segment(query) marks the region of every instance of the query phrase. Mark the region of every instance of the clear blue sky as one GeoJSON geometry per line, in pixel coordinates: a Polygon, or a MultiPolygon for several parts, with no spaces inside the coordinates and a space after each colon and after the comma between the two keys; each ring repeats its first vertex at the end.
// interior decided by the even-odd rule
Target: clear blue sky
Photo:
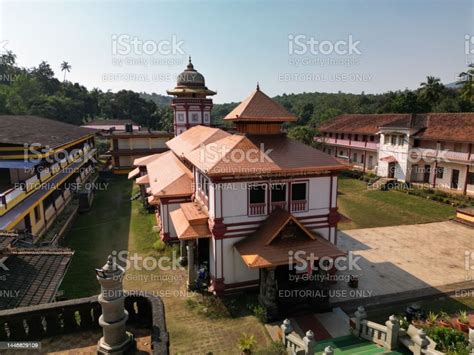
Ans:
{"type": "Polygon", "coordinates": [[[165,90],[174,86],[174,78],[185,66],[187,55],[191,55],[196,69],[203,73],[208,87],[218,91],[214,102],[242,101],[254,88],[258,80],[264,92],[272,96],[284,93],[313,92],[333,92],[374,93],[407,88],[415,88],[429,75],[440,77],[444,83],[453,82],[457,73],[466,69],[465,34],[474,35],[474,1],[363,0],[333,1],[220,1],[182,1],[170,2],[148,1],[69,1],[1,2],[0,7],[0,40],[8,40],[7,48],[17,54],[19,65],[30,67],[36,65],[42,60],[48,61],[61,79],[60,64],[64,59],[73,66],[68,78],[89,88],[98,87],[103,90],[127,89],[165,94],[165,90]],[[112,54],[112,38],[115,34],[157,43],[175,38],[184,42],[182,48],[185,54],[169,55],[164,53],[127,55],[112,54]],[[352,37],[360,53],[350,56],[334,54],[289,54],[289,38],[298,35],[332,43],[352,37]],[[327,61],[333,59],[351,61],[349,65],[295,65],[295,60],[310,61],[327,61]],[[148,65],[117,65],[116,60],[147,59],[148,65]],[[131,74],[135,76],[120,76],[112,81],[103,78],[110,73],[131,74]],[[172,60],[179,64],[162,65],[162,60],[172,60]],[[312,73],[310,77],[301,77],[306,73],[312,73]],[[149,63],[152,59],[160,63],[149,63]]]}

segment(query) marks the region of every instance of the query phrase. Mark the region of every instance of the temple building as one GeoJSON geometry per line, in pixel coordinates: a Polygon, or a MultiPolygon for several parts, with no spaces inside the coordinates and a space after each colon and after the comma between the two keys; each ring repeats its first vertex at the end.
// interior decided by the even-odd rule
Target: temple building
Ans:
{"type": "Polygon", "coordinates": [[[146,172],[135,171],[138,184],[145,184],[148,203],[156,207],[158,221],[164,241],[180,241],[182,254],[188,261],[188,284],[193,286],[199,268],[207,266],[210,276],[210,290],[217,294],[250,288],[260,288],[261,303],[270,311],[289,300],[279,299],[275,292],[277,287],[322,287],[318,282],[291,284],[289,277],[292,251],[300,250],[317,258],[339,256],[345,254],[336,247],[338,222],[337,199],[338,172],[346,167],[331,156],[287,137],[281,130],[282,123],[295,121],[296,117],[261,91],[258,86],[253,93],[224,118],[234,123],[238,134],[231,134],[222,130],[201,125],[190,127],[167,143],[170,151],[156,156],[146,164],[146,172]]]}
{"type": "Polygon", "coordinates": [[[205,86],[205,80],[203,75],[195,70],[190,58],[186,69],[177,77],[177,84],[175,88],[167,91],[168,94],[174,96],[171,105],[173,109],[174,132],[175,136],[180,134],[192,127],[199,125],[211,126],[211,112],[213,105],[212,99],[207,97],[217,94],[205,86]]]}
{"type": "Polygon", "coordinates": [[[335,157],[346,160],[363,171],[372,171],[380,176],[407,182],[428,184],[434,187],[465,194],[474,194],[474,172],[473,168],[474,158],[474,113],[429,113],[425,114],[347,114],[338,116],[326,122],[319,127],[322,136],[315,139],[323,144],[322,150],[335,157]]]}

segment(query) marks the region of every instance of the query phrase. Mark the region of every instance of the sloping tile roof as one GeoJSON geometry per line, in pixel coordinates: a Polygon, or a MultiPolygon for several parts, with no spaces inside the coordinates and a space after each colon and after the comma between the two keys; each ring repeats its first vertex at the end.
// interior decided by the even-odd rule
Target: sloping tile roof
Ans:
{"type": "Polygon", "coordinates": [[[164,153],[157,159],[147,165],[147,169],[150,186],[150,193],[156,197],[187,196],[193,194],[193,179],[192,172],[170,151],[165,153],[164,153]]]}
{"type": "Polygon", "coordinates": [[[201,238],[209,238],[211,234],[208,225],[208,215],[203,211],[199,209],[196,203],[191,202],[191,203],[180,204],[180,208],[174,211],[170,212],[170,216],[178,236],[179,240],[189,240],[201,238]]]}
{"type": "Polygon", "coordinates": [[[35,143],[52,148],[56,148],[96,133],[97,131],[80,127],[55,120],[32,116],[0,115],[0,143],[6,144],[19,145],[27,144],[30,145],[35,143]]]}
{"type": "Polygon", "coordinates": [[[317,235],[306,229],[296,218],[286,211],[281,209],[276,209],[258,229],[254,233],[234,245],[241,256],[245,264],[250,268],[263,268],[282,265],[288,265],[289,261],[289,252],[301,250],[306,252],[308,257],[312,254],[317,258],[328,257],[337,257],[345,254],[334,245],[317,235]],[[288,237],[283,237],[279,234],[288,226],[292,227],[292,231],[288,237]]]}
{"type": "Polygon", "coordinates": [[[206,144],[214,142],[220,139],[230,135],[230,134],[222,130],[217,128],[213,128],[199,125],[191,128],[182,133],[176,137],[166,142],[167,145],[177,156],[181,157],[197,148],[202,144],[206,144]]]}
{"type": "Polygon", "coordinates": [[[142,176],[141,176],[136,179],[136,183],[140,185],[144,185],[149,184],[149,177],[148,175],[144,175],[142,176]]]}
{"type": "Polygon", "coordinates": [[[290,113],[280,104],[269,97],[257,88],[254,92],[236,107],[224,118],[226,120],[237,121],[274,122],[287,122],[296,121],[296,116],[290,113]]]}
{"type": "Polygon", "coordinates": [[[134,160],[133,165],[137,167],[144,166],[145,166],[148,164],[149,164],[158,158],[165,153],[158,153],[156,154],[148,155],[143,157],[137,158],[134,160]]]}
{"type": "Polygon", "coordinates": [[[320,125],[319,130],[322,132],[337,132],[344,133],[367,134],[376,134],[381,126],[387,125],[393,122],[407,120],[411,119],[411,114],[342,114],[320,125]]]}
{"type": "Polygon", "coordinates": [[[468,112],[466,113],[436,113],[418,114],[414,115],[410,114],[346,114],[338,116],[322,124],[318,129],[322,132],[333,132],[363,134],[376,134],[381,127],[391,128],[411,128],[418,132],[414,136],[425,139],[449,141],[474,142],[474,113],[468,112]]]}
{"type": "Polygon", "coordinates": [[[431,113],[426,115],[426,127],[414,136],[424,139],[435,140],[450,141],[469,142],[474,143],[474,113],[431,113]]]}
{"type": "Polygon", "coordinates": [[[140,171],[138,167],[134,169],[128,174],[128,179],[133,179],[137,177],[140,173],[140,171]]]}
{"type": "Polygon", "coordinates": [[[209,176],[219,176],[283,174],[315,172],[346,169],[347,167],[337,161],[334,157],[289,138],[283,135],[249,135],[245,136],[239,135],[233,135],[199,148],[185,155],[185,158],[209,176]]]}
{"type": "Polygon", "coordinates": [[[199,148],[185,155],[185,158],[209,176],[228,175],[257,174],[266,174],[279,171],[280,169],[277,165],[246,137],[238,135],[232,135],[199,148]]]}
{"type": "Polygon", "coordinates": [[[3,263],[9,270],[0,269],[0,276],[2,279],[2,291],[17,295],[14,297],[0,297],[0,309],[4,309],[28,306],[51,302],[53,299],[59,287],[66,272],[74,252],[68,249],[14,249],[7,252],[8,259],[3,263]]]}

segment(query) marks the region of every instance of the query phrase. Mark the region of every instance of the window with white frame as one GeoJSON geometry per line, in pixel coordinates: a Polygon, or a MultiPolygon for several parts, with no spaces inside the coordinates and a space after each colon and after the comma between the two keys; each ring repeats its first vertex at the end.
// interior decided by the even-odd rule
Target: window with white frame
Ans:
{"type": "Polygon", "coordinates": [[[195,123],[199,121],[198,114],[199,113],[192,113],[191,116],[191,121],[195,123]]]}
{"type": "Polygon", "coordinates": [[[184,122],[185,120],[185,118],[184,113],[178,113],[177,116],[177,121],[180,122],[184,122]]]}

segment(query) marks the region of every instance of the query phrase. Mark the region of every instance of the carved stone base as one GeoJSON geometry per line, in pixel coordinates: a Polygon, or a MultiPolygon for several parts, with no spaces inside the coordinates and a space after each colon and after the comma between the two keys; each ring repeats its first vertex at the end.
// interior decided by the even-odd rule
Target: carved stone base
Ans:
{"type": "Polygon", "coordinates": [[[97,354],[110,354],[117,355],[126,354],[134,350],[136,346],[133,334],[127,331],[127,337],[125,341],[120,344],[113,346],[106,344],[103,337],[99,341],[97,347],[97,354]]]}

